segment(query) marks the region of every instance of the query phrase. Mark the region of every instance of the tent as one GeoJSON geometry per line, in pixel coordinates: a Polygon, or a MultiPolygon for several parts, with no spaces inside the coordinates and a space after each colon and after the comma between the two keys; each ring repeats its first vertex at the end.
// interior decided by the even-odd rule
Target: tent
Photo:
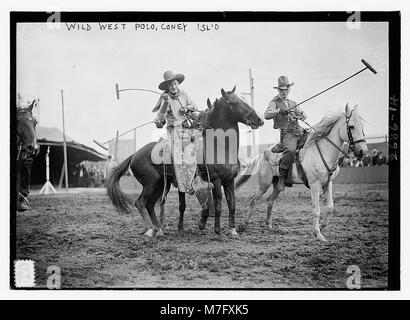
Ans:
{"type": "MultiPolygon", "coordinates": [[[[60,181],[63,170],[64,159],[63,134],[58,128],[54,128],[38,127],[36,131],[37,142],[40,146],[40,152],[33,162],[31,173],[31,185],[34,186],[38,185],[39,186],[43,185],[46,180],[45,175],[45,157],[49,146],[50,148],[50,181],[54,186],[58,186],[60,181]]],[[[74,179],[74,172],[76,167],[83,161],[101,162],[107,160],[108,156],[100,153],[91,147],[76,142],[66,134],[69,185],[74,186],[78,186],[78,181],[74,179]]]]}

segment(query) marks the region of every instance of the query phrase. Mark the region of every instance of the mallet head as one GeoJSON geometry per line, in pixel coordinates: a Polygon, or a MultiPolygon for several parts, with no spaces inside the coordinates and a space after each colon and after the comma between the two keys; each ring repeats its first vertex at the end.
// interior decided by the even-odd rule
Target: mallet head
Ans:
{"type": "Polygon", "coordinates": [[[117,100],[121,99],[120,98],[119,94],[120,92],[118,83],[115,83],[115,87],[117,100]]]}
{"type": "Polygon", "coordinates": [[[367,62],[363,59],[361,59],[361,61],[369,70],[375,74],[377,74],[377,71],[367,62]]]}

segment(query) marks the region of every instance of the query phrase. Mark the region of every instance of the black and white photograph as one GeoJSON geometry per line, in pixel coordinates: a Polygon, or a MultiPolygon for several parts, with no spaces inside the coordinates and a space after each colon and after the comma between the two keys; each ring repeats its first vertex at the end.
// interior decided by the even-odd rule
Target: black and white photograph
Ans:
{"type": "Polygon", "coordinates": [[[400,47],[401,11],[359,11],[301,12],[185,12],[11,11],[10,16],[10,286],[11,290],[70,290],[77,289],[106,290],[296,290],[380,291],[400,289],[400,47]]]}

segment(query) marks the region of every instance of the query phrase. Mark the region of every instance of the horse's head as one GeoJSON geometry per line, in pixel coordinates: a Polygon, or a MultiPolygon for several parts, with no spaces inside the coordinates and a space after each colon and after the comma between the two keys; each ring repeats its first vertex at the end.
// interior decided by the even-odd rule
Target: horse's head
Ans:
{"type": "Polygon", "coordinates": [[[18,146],[20,150],[19,154],[21,154],[23,158],[26,157],[32,157],[37,155],[39,151],[39,147],[37,143],[36,136],[36,130],[37,120],[33,117],[32,112],[33,108],[38,102],[38,100],[34,100],[29,107],[25,108],[17,108],[16,123],[17,138],[18,142],[18,146]]]}
{"type": "Polygon", "coordinates": [[[352,110],[347,103],[346,105],[345,112],[345,126],[341,127],[339,132],[341,139],[349,144],[350,151],[353,151],[355,156],[359,159],[369,152],[366,142],[363,128],[363,124],[358,110],[358,106],[356,104],[352,110]]]}
{"type": "Polygon", "coordinates": [[[255,111],[252,107],[248,105],[245,101],[238,97],[235,93],[236,85],[232,90],[227,92],[222,88],[221,92],[223,99],[229,107],[231,115],[234,121],[242,123],[249,126],[253,129],[256,129],[264,124],[263,120],[255,111]]]}

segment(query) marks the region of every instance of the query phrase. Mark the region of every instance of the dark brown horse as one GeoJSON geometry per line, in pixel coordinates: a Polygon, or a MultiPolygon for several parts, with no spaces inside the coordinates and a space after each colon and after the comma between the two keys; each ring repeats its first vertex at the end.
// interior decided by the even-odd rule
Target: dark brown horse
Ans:
{"type": "Polygon", "coordinates": [[[32,116],[32,111],[38,100],[34,100],[28,108],[17,108],[16,121],[17,149],[17,185],[16,183],[17,191],[17,211],[24,211],[28,209],[28,202],[26,198],[29,194],[31,165],[34,158],[39,153],[39,147],[36,138],[36,130],[37,120],[32,116]]]}
{"type": "MultiPolygon", "coordinates": [[[[214,230],[217,234],[221,234],[221,227],[220,223],[222,194],[221,187],[223,187],[229,210],[229,222],[230,234],[235,237],[237,233],[235,227],[235,211],[234,180],[239,171],[239,161],[237,157],[239,146],[239,133],[238,122],[251,126],[253,130],[263,125],[263,121],[249,105],[235,94],[235,87],[232,91],[226,92],[221,88],[222,97],[216,100],[213,105],[208,101],[208,109],[200,114],[199,120],[210,128],[203,131],[204,145],[213,147],[212,152],[207,146],[205,153],[206,164],[199,164],[198,170],[205,181],[209,172],[210,179],[214,186],[213,191],[215,210],[215,221],[214,230]],[[214,145],[215,137],[213,133],[234,132],[236,136],[233,143],[229,138],[228,144],[223,137],[226,155],[235,150],[235,161],[228,161],[224,162],[214,161],[218,154],[218,146],[214,145]],[[214,159],[209,158],[214,154],[214,159]]],[[[162,235],[163,209],[164,202],[161,206],[161,223],[157,220],[154,207],[164,190],[169,191],[171,184],[172,178],[168,175],[165,183],[161,172],[162,164],[154,164],[151,159],[151,153],[155,145],[155,141],[143,147],[112,170],[107,182],[107,193],[116,210],[122,213],[131,213],[131,200],[119,189],[119,181],[121,177],[130,167],[135,177],[143,185],[143,191],[135,203],[143,219],[146,230],[144,234],[147,238],[152,238],[155,230],[162,235]]],[[[179,208],[180,214],[178,226],[178,231],[183,233],[183,219],[186,206],[185,201],[185,193],[179,192],[179,208]]],[[[202,209],[199,225],[199,229],[205,229],[210,209],[202,209]]]]}

